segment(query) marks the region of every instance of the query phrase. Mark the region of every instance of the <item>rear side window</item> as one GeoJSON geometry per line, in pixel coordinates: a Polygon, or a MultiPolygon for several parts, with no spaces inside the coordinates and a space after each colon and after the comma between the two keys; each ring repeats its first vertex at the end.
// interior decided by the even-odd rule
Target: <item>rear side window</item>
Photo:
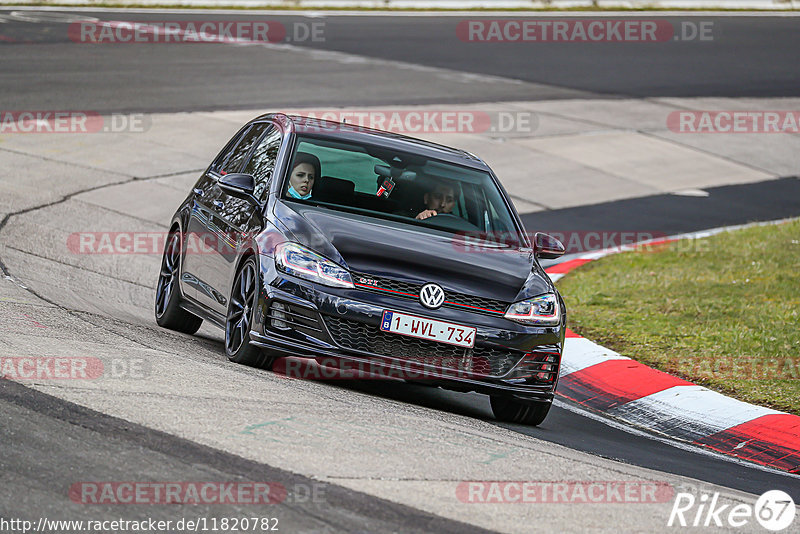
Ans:
{"type": "Polygon", "coordinates": [[[227,174],[239,171],[243,162],[264,131],[269,125],[265,123],[257,123],[239,133],[235,142],[229,144],[230,149],[220,156],[212,169],[220,174],[227,174]]]}
{"type": "Polygon", "coordinates": [[[227,161],[231,158],[236,146],[252,127],[249,125],[241,129],[231,140],[230,140],[225,148],[211,165],[210,170],[219,173],[222,169],[226,168],[227,161]]]}
{"type": "Polygon", "coordinates": [[[263,201],[269,188],[268,186],[270,182],[275,166],[282,139],[280,131],[275,126],[270,126],[256,147],[251,158],[247,164],[243,172],[250,174],[254,177],[256,186],[255,191],[255,196],[259,201],[263,201]]]}

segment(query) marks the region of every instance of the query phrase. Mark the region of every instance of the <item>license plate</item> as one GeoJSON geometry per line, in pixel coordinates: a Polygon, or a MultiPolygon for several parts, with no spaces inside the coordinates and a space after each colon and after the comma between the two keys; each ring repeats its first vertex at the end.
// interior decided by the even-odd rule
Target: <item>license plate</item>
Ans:
{"type": "Polygon", "coordinates": [[[381,322],[380,330],[388,332],[470,348],[474,346],[476,328],[421,317],[392,311],[384,311],[381,322]]]}

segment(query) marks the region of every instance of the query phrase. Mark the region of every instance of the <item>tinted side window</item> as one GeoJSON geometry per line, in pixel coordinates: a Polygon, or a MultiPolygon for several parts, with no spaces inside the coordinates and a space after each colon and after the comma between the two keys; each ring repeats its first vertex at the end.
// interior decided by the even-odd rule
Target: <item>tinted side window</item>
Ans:
{"type": "Polygon", "coordinates": [[[228,143],[224,150],[217,158],[211,166],[210,170],[220,173],[221,170],[226,168],[227,163],[232,156],[237,146],[242,139],[249,131],[253,127],[249,126],[246,126],[239,131],[228,143]]]}
{"type": "Polygon", "coordinates": [[[241,140],[237,145],[230,158],[226,162],[223,167],[219,170],[220,174],[226,174],[234,172],[238,172],[247,155],[257,142],[264,130],[271,126],[265,123],[259,123],[252,126],[250,130],[242,136],[241,140]]]}
{"type": "Polygon", "coordinates": [[[256,148],[250,160],[243,171],[254,176],[256,185],[255,192],[255,196],[259,201],[263,201],[269,188],[268,186],[270,182],[282,140],[281,132],[275,126],[270,126],[256,148]]]}

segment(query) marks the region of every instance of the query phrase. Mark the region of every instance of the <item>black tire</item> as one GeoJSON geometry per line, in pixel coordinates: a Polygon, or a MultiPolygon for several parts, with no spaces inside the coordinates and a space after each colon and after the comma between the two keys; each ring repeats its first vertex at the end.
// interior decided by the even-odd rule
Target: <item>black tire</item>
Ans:
{"type": "Polygon", "coordinates": [[[204,320],[179,307],[181,301],[179,284],[181,249],[182,244],[179,232],[171,232],[168,236],[162,258],[160,274],[157,286],[154,311],[157,324],[161,327],[188,334],[195,334],[204,320]]]}
{"type": "Polygon", "coordinates": [[[553,401],[545,402],[521,402],[509,397],[499,396],[491,396],[490,399],[492,410],[496,418],[501,421],[536,426],[542,423],[546,418],[553,401]]]}
{"type": "Polygon", "coordinates": [[[254,367],[265,369],[271,369],[276,357],[260,348],[249,344],[249,336],[258,285],[257,266],[255,259],[251,256],[243,262],[236,276],[231,291],[225,325],[225,345],[226,353],[230,361],[254,367]]]}

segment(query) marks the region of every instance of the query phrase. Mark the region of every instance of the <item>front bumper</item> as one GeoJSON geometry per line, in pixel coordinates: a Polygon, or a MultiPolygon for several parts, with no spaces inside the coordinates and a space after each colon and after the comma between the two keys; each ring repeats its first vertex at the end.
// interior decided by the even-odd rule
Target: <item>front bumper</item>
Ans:
{"type": "Polygon", "coordinates": [[[455,390],[510,396],[531,401],[548,401],[552,399],[557,383],[565,331],[564,324],[554,327],[529,327],[498,317],[463,310],[442,308],[434,311],[423,308],[418,301],[357,289],[344,289],[322,286],[270,270],[262,273],[262,279],[269,282],[262,285],[250,335],[252,344],[282,354],[344,363],[343,368],[383,370],[379,375],[405,379],[455,390]],[[476,327],[475,347],[470,349],[383,332],[378,328],[383,312],[388,309],[476,327]]]}

